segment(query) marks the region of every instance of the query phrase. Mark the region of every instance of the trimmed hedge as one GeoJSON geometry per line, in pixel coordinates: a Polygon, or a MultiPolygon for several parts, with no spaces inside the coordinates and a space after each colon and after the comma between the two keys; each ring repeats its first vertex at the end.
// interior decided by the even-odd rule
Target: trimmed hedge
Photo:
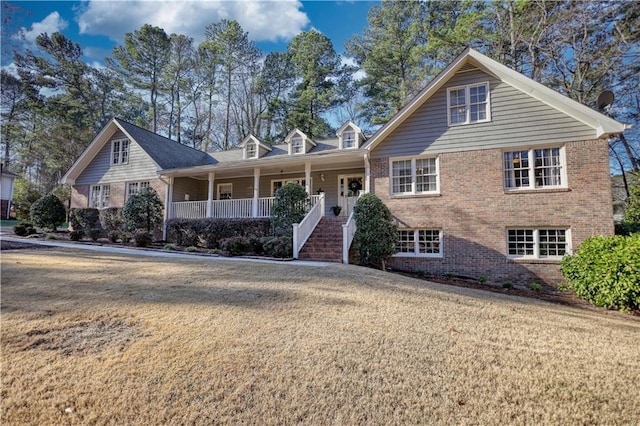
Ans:
{"type": "Polygon", "coordinates": [[[69,224],[73,230],[81,230],[87,232],[92,229],[100,228],[100,211],[95,208],[71,208],[69,216],[69,224]]]}
{"type": "Polygon", "coordinates": [[[32,221],[37,227],[48,228],[54,231],[66,220],[66,210],[59,198],[54,195],[50,194],[39,199],[31,205],[30,212],[32,221]]]}
{"type": "Polygon", "coordinates": [[[593,237],[584,241],[574,255],[566,256],[562,259],[561,269],[568,282],[568,286],[573,289],[577,296],[588,301],[597,306],[624,311],[640,310],[640,234],[634,234],[629,236],[593,237]]]}
{"type": "Polygon", "coordinates": [[[244,218],[222,219],[206,218],[204,219],[172,219],[167,222],[167,241],[175,243],[181,246],[204,246],[210,249],[217,249],[221,248],[221,241],[238,237],[253,238],[260,238],[273,235],[271,220],[268,218],[244,218]]]}

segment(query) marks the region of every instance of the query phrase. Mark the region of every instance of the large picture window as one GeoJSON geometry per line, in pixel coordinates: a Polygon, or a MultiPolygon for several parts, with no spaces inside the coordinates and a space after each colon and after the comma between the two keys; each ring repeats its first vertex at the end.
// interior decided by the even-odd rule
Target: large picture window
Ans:
{"type": "Polygon", "coordinates": [[[564,175],[564,156],[563,149],[559,147],[554,147],[550,148],[544,148],[504,152],[503,156],[505,189],[524,189],[547,188],[562,187],[566,186],[564,175]]]}
{"type": "Polygon", "coordinates": [[[91,188],[89,204],[89,207],[101,209],[109,207],[110,203],[110,185],[92,185],[91,188]]]}
{"type": "Polygon", "coordinates": [[[544,258],[559,259],[566,254],[570,253],[570,245],[569,230],[565,229],[550,229],[509,229],[507,232],[507,253],[510,258],[544,258]]]}
{"type": "Polygon", "coordinates": [[[438,173],[438,158],[414,158],[412,159],[391,160],[391,192],[395,195],[410,195],[436,193],[439,191],[438,173]]]}
{"type": "Polygon", "coordinates": [[[124,164],[128,164],[129,154],[129,139],[120,139],[118,140],[113,140],[111,144],[112,150],[111,148],[112,157],[111,155],[113,165],[124,164]]]}
{"type": "Polygon", "coordinates": [[[271,181],[272,191],[272,196],[275,196],[276,193],[278,189],[279,189],[283,186],[288,183],[292,183],[297,184],[303,187],[306,187],[306,179],[302,177],[301,178],[283,179],[277,180],[273,180],[271,181]]]}
{"type": "Polygon", "coordinates": [[[449,88],[447,91],[448,117],[449,125],[456,125],[467,124],[490,121],[489,83],[482,83],[478,84],[449,88]]]}

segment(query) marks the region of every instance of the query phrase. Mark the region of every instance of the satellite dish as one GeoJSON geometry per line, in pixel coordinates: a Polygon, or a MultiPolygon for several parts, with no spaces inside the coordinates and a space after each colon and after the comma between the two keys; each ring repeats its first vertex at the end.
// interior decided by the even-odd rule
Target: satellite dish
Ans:
{"type": "Polygon", "coordinates": [[[602,110],[608,107],[612,104],[614,100],[614,93],[608,90],[605,90],[600,93],[597,99],[597,106],[599,110],[602,110]]]}

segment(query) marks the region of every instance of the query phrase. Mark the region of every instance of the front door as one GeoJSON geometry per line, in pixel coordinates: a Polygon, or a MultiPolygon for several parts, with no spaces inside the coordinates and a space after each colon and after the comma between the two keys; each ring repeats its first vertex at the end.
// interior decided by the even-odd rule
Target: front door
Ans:
{"type": "Polygon", "coordinates": [[[359,195],[364,188],[364,175],[359,174],[357,175],[340,175],[338,178],[338,204],[341,208],[340,216],[349,216],[359,195]]]}

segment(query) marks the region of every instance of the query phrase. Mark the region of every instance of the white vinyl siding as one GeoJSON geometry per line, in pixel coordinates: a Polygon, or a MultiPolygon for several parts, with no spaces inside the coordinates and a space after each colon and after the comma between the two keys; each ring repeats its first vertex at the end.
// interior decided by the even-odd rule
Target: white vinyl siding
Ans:
{"type": "Polygon", "coordinates": [[[509,258],[552,259],[560,259],[566,254],[570,254],[571,250],[570,245],[570,232],[568,229],[546,228],[541,229],[511,229],[507,230],[507,254],[509,258]]]}
{"type": "Polygon", "coordinates": [[[559,188],[566,187],[566,172],[564,150],[559,147],[553,147],[551,148],[542,148],[526,150],[511,151],[503,153],[504,172],[504,182],[505,188],[509,190],[526,189],[559,188]]]}
{"type": "Polygon", "coordinates": [[[438,158],[431,157],[427,158],[392,159],[390,168],[391,172],[391,184],[390,186],[392,195],[414,195],[434,193],[439,193],[439,187],[438,158]]]}
{"type": "Polygon", "coordinates": [[[91,191],[89,200],[89,207],[101,209],[110,207],[110,185],[91,185],[91,191]]]}
{"type": "Polygon", "coordinates": [[[447,91],[448,119],[449,125],[454,125],[469,124],[490,121],[490,106],[489,85],[488,81],[483,83],[450,88],[447,91]]]}
{"type": "Polygon", "coordinates": [[[442,230],[414,229],[402,229],[398,231],[399,240],[396,249],[396,256],[400,257],[405,256],[428,257],[442,257],[442,230]]]}

